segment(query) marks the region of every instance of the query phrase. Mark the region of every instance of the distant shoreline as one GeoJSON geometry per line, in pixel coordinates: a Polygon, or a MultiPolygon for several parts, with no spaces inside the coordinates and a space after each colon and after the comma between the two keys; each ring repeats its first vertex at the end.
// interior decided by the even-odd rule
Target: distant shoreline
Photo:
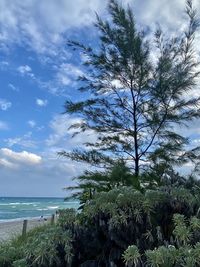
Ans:
{"type": "Polygon", "coordinates": [[[35,197],[37,198],[29,197],[22,197],[18,198],[14,197],[6,197],[4,198],[0,198],[0,223],[4,222],[17,221],[19,220],[37,218],[41,216],[50,216],[56,212],[56,210],[71,208],[77,209],[79,206],[79,202],[75,199],[71,199],[67,201],[64,201],[64,198],[49,198],[45,197],[41,198],[35,197]]]}
{"type": "Polygon", "coordinates": [[[42,226],[50,222],[50,216],[45,216],[46,219],[47,217],[47,221],[41,220],[40,221],[40,217],[29,218],[23,218],[16,220],[11,219],[11,220],[5,222],[1,221],[0,222],[0,242],[5,241],[7,241],[13,238],[22,234],[22,230],[23,224],[24,219],[26,219],[28,220],[27,231],[28,231],[37,227],[42,226]]]}
{"type": "MultiPolygon", "coordinates": [[[[40,216],[36,216],[34,217],[22,217],[18,218],[6,219],[2,219],[0,220],[0,224],[5,223],[13,222],[17,222],[27,220],[31,220],[29,221],[35,220],[39,220],[40,218],[40,216]]],[[[49,219],[51,216],[52,215],[45,215],[42,217],[47,218],[49,219]]]]}

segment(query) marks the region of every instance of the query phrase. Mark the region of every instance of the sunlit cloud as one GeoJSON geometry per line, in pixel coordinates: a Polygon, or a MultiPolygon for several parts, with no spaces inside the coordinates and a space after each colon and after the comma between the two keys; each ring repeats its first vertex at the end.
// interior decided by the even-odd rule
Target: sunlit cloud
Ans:
{"type": "Polygon", "coordinates": [[[20,152],[16,152],[10,149],[6,148],[1,148],[0,150],[0,154],[4,157],[6,157],[8,161],[10,160],[16,162],[21,162],[27,164],[38,164],[40,163],[42,159],[41,156],[36,155],[36,154],[25,151],[20,152]]]}

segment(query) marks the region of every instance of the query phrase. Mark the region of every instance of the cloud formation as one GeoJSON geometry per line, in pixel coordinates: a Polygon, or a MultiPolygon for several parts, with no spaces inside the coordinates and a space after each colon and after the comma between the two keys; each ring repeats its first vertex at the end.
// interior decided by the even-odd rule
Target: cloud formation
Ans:
{"type": "Polygon", "coordinates": [[[35,76],[33,72],[32,73],[32,68],[28,65],[22,65],[18,67],[17,70],[22,76],[25,76],[26,75],[33,79],[35,79],[35,76]]]}
{"type": "Polygon", "coordinates": [[[30,127],[33,128],[36,126],[36,122],[34,120],[30,120],[27,122],[30,127]]]}
{"type": "Polygon", "coordinates": [[[38,99],[40,98],[36,99],[36,104],[41,107],[43,107],[47,106],[48,102],[46,99],[38,99]]]}
{"type": "Polygon", "coordinates": [[[33,164],[33,165],[41,163],[42,159],[41,156],[39,156],[35,154],[25,151],[20,152],[16,152],[10,149],[6,148],[1,148],[0,150],[0,154],[2,158],[1,159],[11,163],[11,164],[13,163],[15,164],[20,163],[29,164],[33,164]]]}
{"type": "Polygon", "coordinates": [[[71,117],[71,116],[67,114],[65,115],[55,115],[51,121],[50,122],[49,126],[52,132],[48,137],[46,140],[46,145],[52,149],[56,150],[57,152],[64,149],[69,150],[71,150],[76,147],[84,147],[84,142],[92,142],[96,140],[96,134],[92,131],[86,131],[81,133],[77,135],[72,138],[73,133],[77,132],[76,131],[75,129],[69,129],[70,125],[81,123],[81,119],[77,117],[71,117]]]}
{"type": "Polygon", "coordinates": [[[21,74],[25,74],[32,71],[31,67],[27,65],[21,65],[23,66],[19,66],[17,69],[21,74]]]}
{"type": "Polygon", "coordinates": [[[19,90],[19,88],[18,88],[14,85],[11,83],[10,84],[9,82],[8,87],[14,91],[18,92],[19,90]]]}
{"type": "Polygon", "coordinates": [[[72,64],[70,64],[62,63],[58,68],[56,76],[56,79],[59,84],[64,86],[75,83],[75,82],[78,77],[83,75],[83,73],[79,68],[72,64]]]}
{"type": "Polygon", "coordinates": [[[12,103],[9,101],[5,99],[1,99],[0,97],[0,108],[2,111],[6,111],[8,109],[12,106],[12,103]]]}
{"type": "Polygon", "coordinates": [[[66,193],[63,188],[72,184],[71,178],[81,173],[83,168],[83,167],[80,163],[78,167],[75,163],[65,159],[60,158],[53,152],[45,152],[40,155],[32,153],[25,151],[17,152],[7,148],[2,148],[4,149],[0,149],[0,170],[1,188],[0,192],[1,196],[42,196],[40,197],[47,196],[55,197],[62,196],[66,196],[66,193]]]}
{"type": "Polygon", "coordinates": [[[0,0],[0,10],[4,11],[0,13],[0,24],[1,28],[0,41],[2,45],[6,46],[15,43],[27,45],[40,54],[43,53],[51,53],[56,54],[55,46],[59,45],[63,41],[62,34],[66,32],[68,29],[76,27],[82,27],[90,25],[94,21],[95,15],[94,11],[98,11],[101,12],[105,6],[106,2],[98,0],[88,1],[86,5],[85,0],[77,0],[73,1],[59,0],[59,2],[52,0],[44,0],[39,3],[36,1],[27,1],[15,0],[14,2],[11,0],[0,0]],[[37,22],[39,17],[39,23],[37,22]]]}
{"type": "Polygon", "coordinates": [[[27,132],[27,133],[21,136],[11,137],[4,140],[4,141],[8,147],[12,147],[16,145],[17,145],[24,148],[35,148],[37,146],[35,141],[32,138],[32,132],[27,132]]]}

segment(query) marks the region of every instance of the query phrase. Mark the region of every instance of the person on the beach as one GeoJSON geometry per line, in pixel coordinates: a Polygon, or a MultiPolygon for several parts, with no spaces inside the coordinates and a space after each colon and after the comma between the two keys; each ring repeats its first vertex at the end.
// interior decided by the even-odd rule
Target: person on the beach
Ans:
{"type": "Polygon", "coordinates": [[[45,216],[41,215],[39,221],[47,221],[47,219],[43,217],[45,216]]]}

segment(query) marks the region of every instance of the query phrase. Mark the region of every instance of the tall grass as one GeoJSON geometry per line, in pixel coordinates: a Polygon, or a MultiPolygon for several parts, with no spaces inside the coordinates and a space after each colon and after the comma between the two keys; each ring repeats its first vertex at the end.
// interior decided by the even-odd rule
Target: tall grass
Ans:
{"type": "Polygon", "coordinates": [[[59,266],[63,265],[65,260],[66,263],[70,261],[71,257],[71,244],[70,246],[71,238],[69,232],[65,231],[64,233],[61,227],[57,225],[53,225],[48,225],[38,227],[32,230],[27,233],[26,237],[18,236],[9,241],[0,243],[0,267],[26,267],[30,266],[34,267],[55,266],[59,266]],[[62,259],[64,254],[64,260],[62,259]]]}

